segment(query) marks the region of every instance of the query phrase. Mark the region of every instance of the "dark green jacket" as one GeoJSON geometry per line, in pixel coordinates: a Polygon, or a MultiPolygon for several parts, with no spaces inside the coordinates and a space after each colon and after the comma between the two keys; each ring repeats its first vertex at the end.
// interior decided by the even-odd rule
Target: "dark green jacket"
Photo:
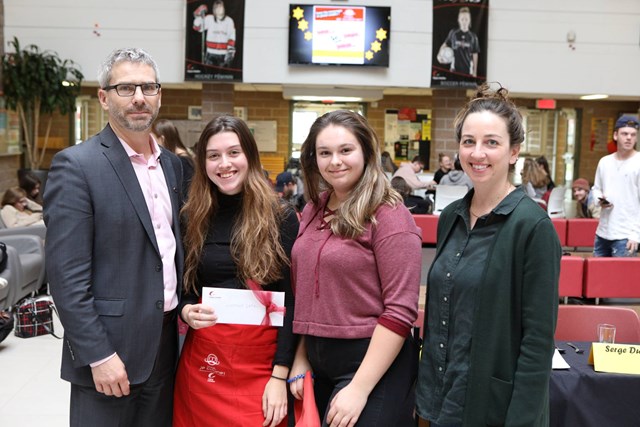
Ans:
{"type": "MultiPolygon", "coordinates": [[[[469,373],[463,420],[463,426],[547,426],[549,422],[549,402],[548,385],[554,348],[554,335],[557,317],[559,268],[562,251],[556,232],[547,214],[523,192],[517,190],[515,205],[510,213],[500,208],[495,212],[509,215],[508,219],[500,224],[490,248],[482,282],[478,290],[474,316],[469,373]]],[[[436,259],[450,234],[456,218],[455,211],[468,197],[453,203],[444,210],[439,220],[436,259]]]]}

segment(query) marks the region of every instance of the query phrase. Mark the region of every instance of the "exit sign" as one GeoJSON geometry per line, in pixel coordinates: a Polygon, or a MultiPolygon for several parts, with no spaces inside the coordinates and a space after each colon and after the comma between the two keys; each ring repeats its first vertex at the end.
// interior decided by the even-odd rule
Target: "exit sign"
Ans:
{"type": "Polygon", "coordinates": [[[554,99],[540,99],[536,100],[536,108],[539,109],[555,109],[556,107],[556,100],[554,99]]]}

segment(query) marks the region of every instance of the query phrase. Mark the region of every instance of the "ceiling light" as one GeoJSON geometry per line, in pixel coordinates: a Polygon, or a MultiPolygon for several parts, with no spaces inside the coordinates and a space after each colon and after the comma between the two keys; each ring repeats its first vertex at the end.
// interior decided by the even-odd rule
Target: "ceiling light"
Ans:
{"type": "Polygon", "coordinates": [[[374,89],[370,88],[366,89],[360,88],[336,87],[305,87],[285,86],[283,89],[283,98],[300,101],[346,102],[371,102],[383,99],[383,93],[382,89],[374,89]]]}
{"type": "Polygon", "coordinates": [[[580,97],[581,100],[592,100],[605,99],[609,97],[608,95],[604,94],[593,94],[591,95],[585,95],[580,97]]]}

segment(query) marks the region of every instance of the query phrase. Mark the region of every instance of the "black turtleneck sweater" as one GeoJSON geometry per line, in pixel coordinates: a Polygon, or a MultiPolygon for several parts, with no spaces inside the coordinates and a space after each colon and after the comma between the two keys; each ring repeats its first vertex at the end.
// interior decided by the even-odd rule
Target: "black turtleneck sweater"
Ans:
{"type": "MultiPolygon", "coordinates": [[[[231,236],[234,223],[241,213],[242,194],[229,196],[217,192],[219,207],[218,211],[212,219],[204,244],[201,258],[197,274],[197,283],[198,293],[201,294],[202,287],[213,287],[239,289],[249,289],[237,278],[237,267],[232,258],[230,250],[231,236]]],[[[296,344],[292,330],[292,325],[294,310],[294,297],[292,291],[289,266],[283,266],[282,279],[264,286],[263,290],[285,292],[285,302],[286,312],[283,326],[278,329],[277,348],[274,358],[273,365],[291,366],[295,351],[296,344]]],[[[293,244],[297,235],[299,223],[296,215],[293,209],[289,209],[280,226],[281,243],[288,258],[290,258],[293,244]]],[[[186,293],[181,301],[180,310],[184,305],[198,303],[199,297],[192,293],[186,293]]]]}

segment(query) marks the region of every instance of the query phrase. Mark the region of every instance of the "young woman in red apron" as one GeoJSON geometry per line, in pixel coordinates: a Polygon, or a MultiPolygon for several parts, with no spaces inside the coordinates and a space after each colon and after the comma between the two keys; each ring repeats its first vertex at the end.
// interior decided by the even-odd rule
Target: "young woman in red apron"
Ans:
{"type": "Polygon", "coordinates": [[[194,426],[254,427],[258,426],[283,427],[287,425],[287,379],[294,354],[295,344],[292,329],[293,301],[289,273],[289,256],[298,228],[296,213],[281,203],[264,177],[259,160],[257,145],[245,123],[231,116],[223,116],[215,119],[206,126],[197,145],[196,168],[187,203],[183,210],[186,227],[184,235],[186,258],[184,292],[180,307],[181,317],[189,326],[177,373],[174,400],[174,426],[194,426]],[[202,289],[211,287],[285,292],[285,308],[279,308],[269,304],[268,298],[258,299],[268,307],[263,325],[218,324],[214,309],[201,304],[202,289]],[[281,312],[284,317],[284,325],[280,327],[269,326],[269,311],[281,312]],[[254,281],[262,285],[250,285],[254,281]]]}

